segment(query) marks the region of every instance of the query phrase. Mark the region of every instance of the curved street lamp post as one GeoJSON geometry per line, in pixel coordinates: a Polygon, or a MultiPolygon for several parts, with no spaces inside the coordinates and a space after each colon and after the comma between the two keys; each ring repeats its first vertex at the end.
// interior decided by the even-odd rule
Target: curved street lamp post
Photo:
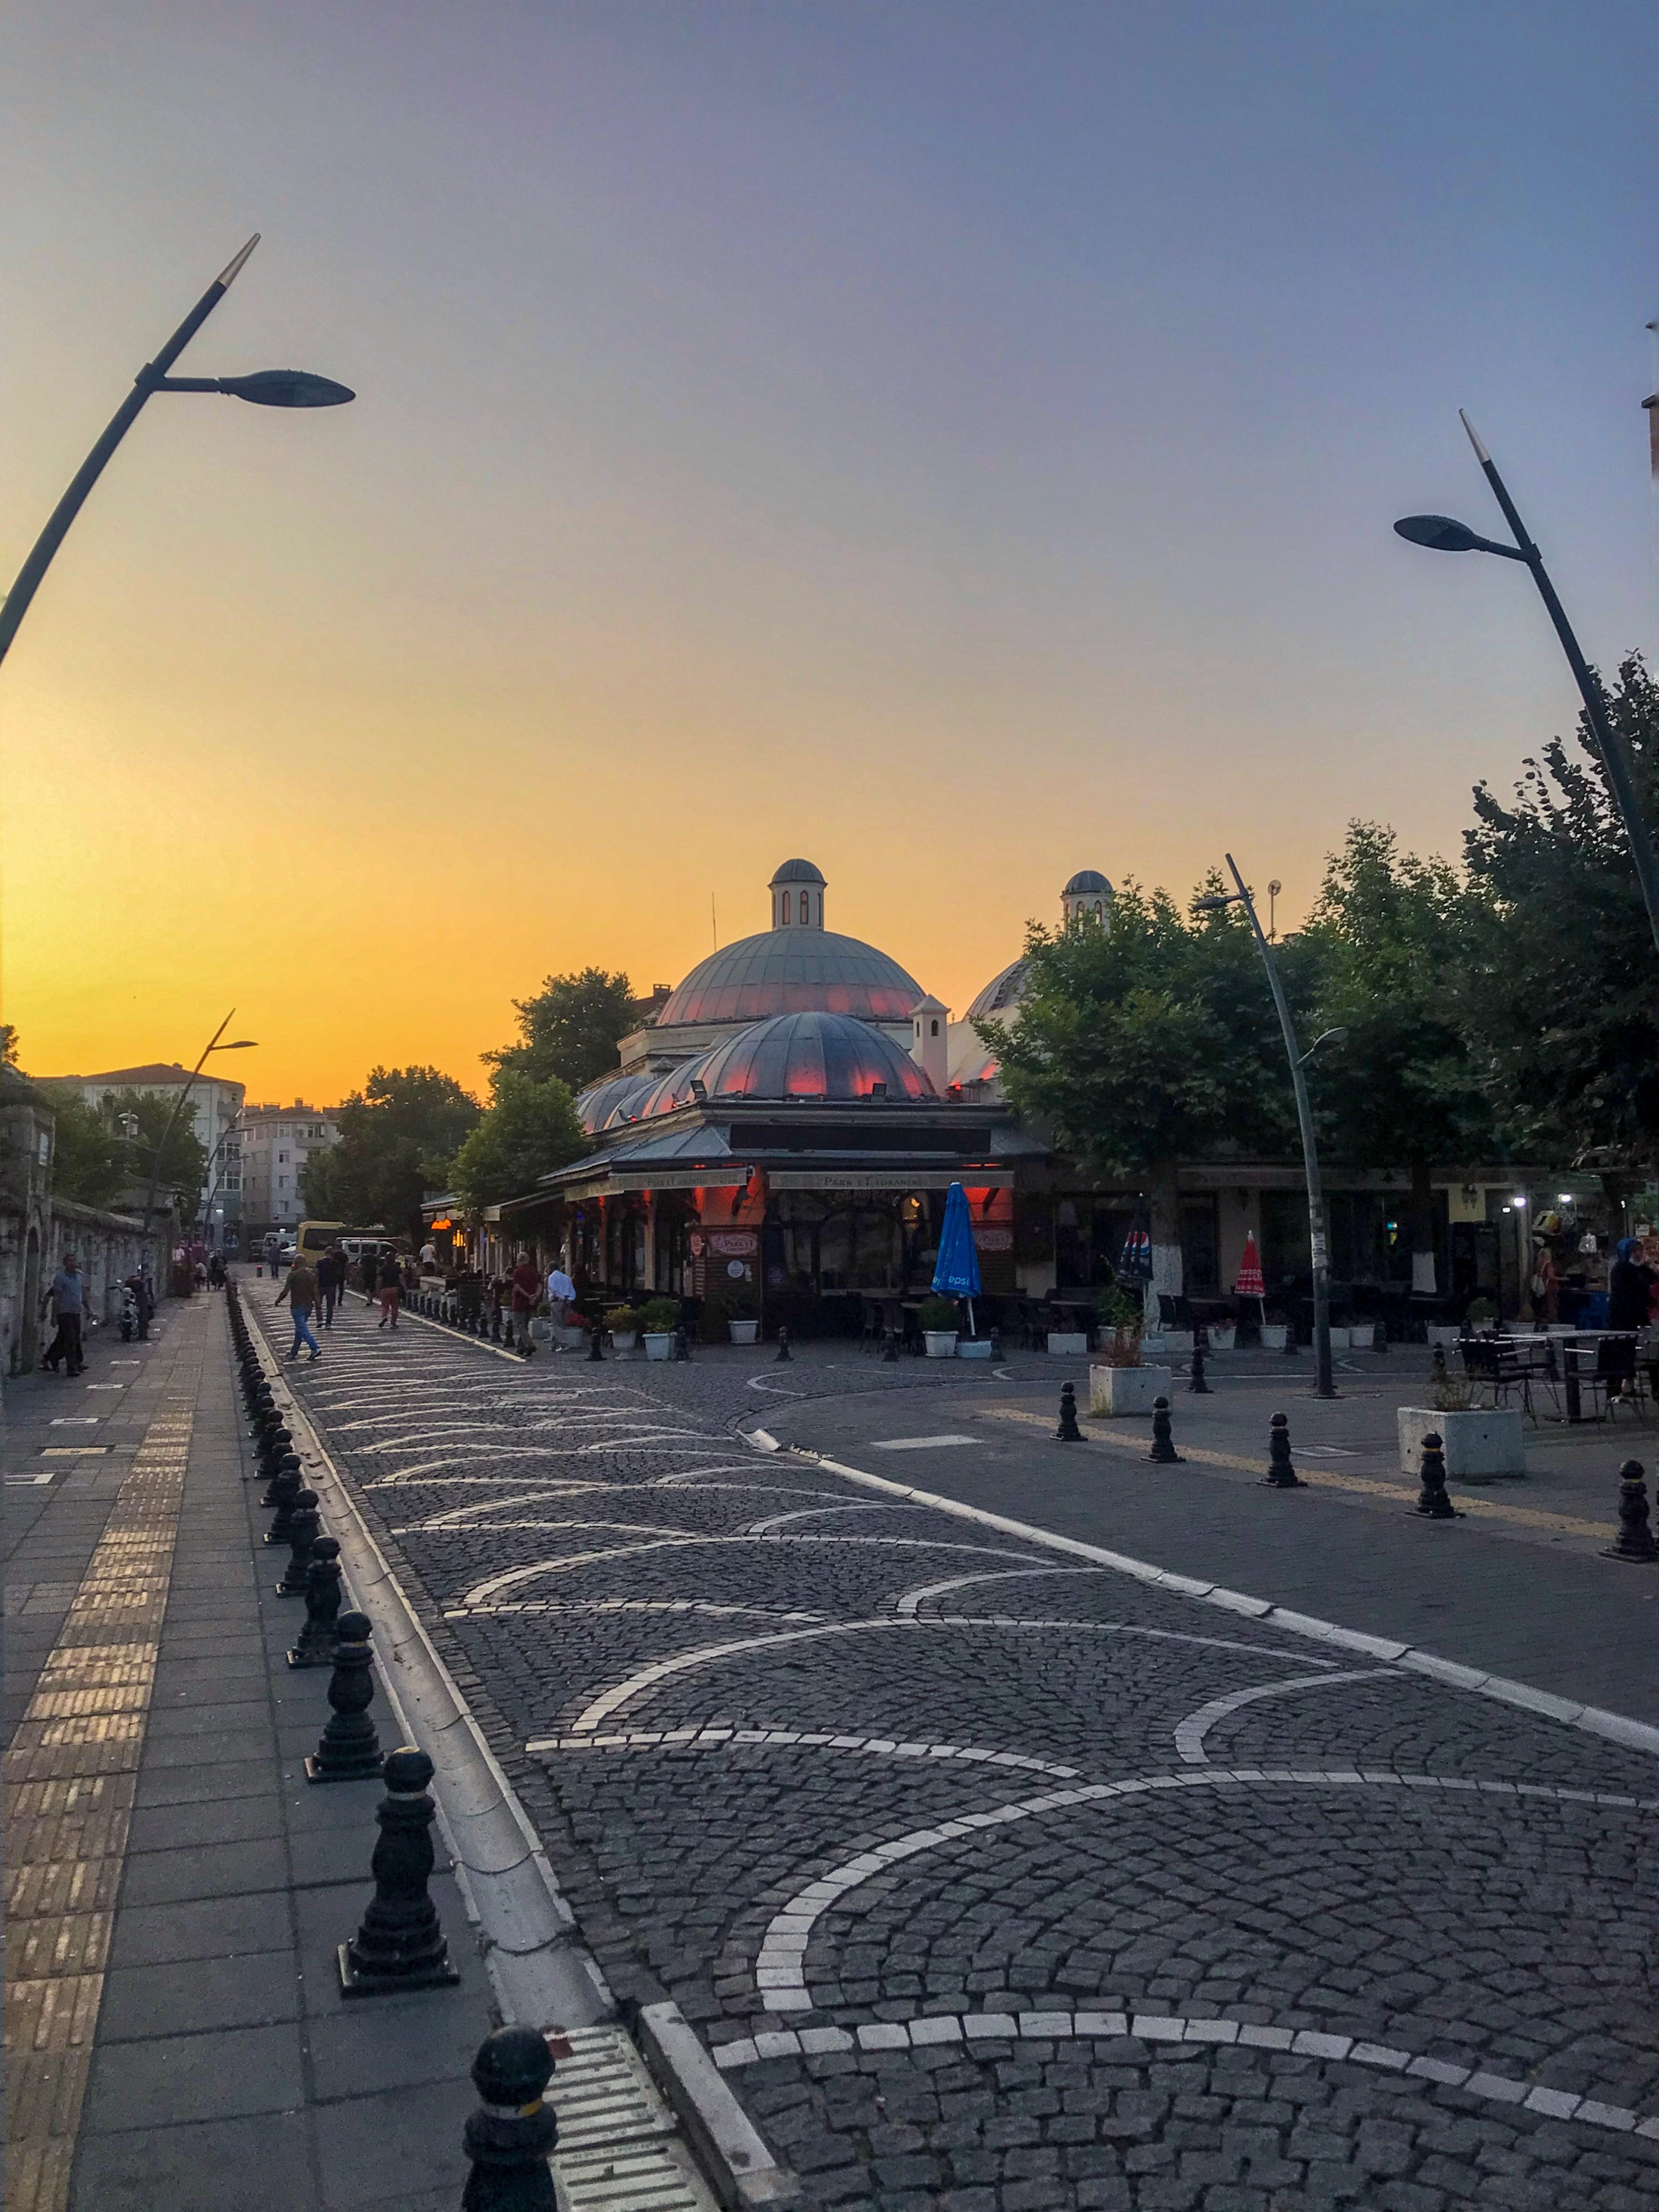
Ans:
{"type": "Polygon", "coordinates": [[[1322,1399],[1335,1398],[1330,1339],[1328,1256],[1321,1177],[1304,1066],[1322,1043],[1347,1033],[1340,1029],[1324,1031],[1305,1052],[1301,1051],[1275,957],[1232,854],[1224,855],[1237,890],[1201,897],[1194,902],[1195,912],[1213,913],[1234,903],[1243,903],[1266,970],[1284,1039],[1297,1110],[1304,1164],[1313,1281],[1315,1395],[1322,1399]]]}
{"type": "Polygon", "coordinates": [[[273,369],[225,378],[172,378],[167,370],[226,293],[259,240],[257,232],[210,286],[154,359],[139,370],[132,388],[66,490],[29,553],[0,610],[0,656],[3,659],[58,549],[93,486],[149,398],[155,392],[215,392],[263,405],[301,410],[347,404],[356,396],[349,387],[311,373],[290,369],[273,369]]]}
{"type": "Polygon", "coordinates": [[[213,1052],[253,1048],[258,1041],[243,1039],[222,1045],[219,1041],[234,1013],[234,1007],[223,1019],[202,1053],[178,1097],[155,1155],[143,1213],[143,1233],[147,1240],[149,1237],[151,1213],[167,1146],[207,1057],[213,1052]]]}
{"type": "Polygon", "coordinates": [[[1539,548],[1529,538],[1499,472],[1465,412],[1459,415],[1483,471],[1516,542],[1513,546],[1485,538],[1454,518],[1429,514],[1407,516],[1395,523],[1395,532],[1411,543],[1448,553],[1480,550],[1528,566],[1578,686],[1611,792],[1625,828],[1656,945],[1659,950],[1659,866],[1632,779],[1622,739],[1611,721],[1600,684],[1587,662],[1543,563],[1539,548]]]}

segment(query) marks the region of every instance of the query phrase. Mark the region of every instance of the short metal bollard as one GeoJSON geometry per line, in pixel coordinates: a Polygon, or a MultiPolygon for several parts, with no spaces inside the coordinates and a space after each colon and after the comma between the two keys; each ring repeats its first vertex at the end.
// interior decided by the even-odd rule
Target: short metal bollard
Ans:
{"type": "Polygon", "coordinates": [[[274,1518],[264,1538],[267,1545],[280,1545],[289,1541],[289,1525],[295,1502],[304,1485],[301,1463],[297,1455],[290,1452],[285,1455],[266,1493],[276,1508],[274,1518]]]}
{"type": "Polygon", "coordinates": [[[470,2071],[482,2104],[465,2123],[464,2142],[472,2168],[462,2197],[461,2212],[555,2212],[557,2202],[548,2160],[558,2140],[557,2119],[544,2098],[554,2066],[545,2038],[530,2027],[513,2027],[496,2030],[482,2044],[470,2071]]]}
{"type": "Polygon", "coordinates": [[[319,1536],[312,1546],[306,1586],[307,1616],[295,1645],[287,1651],[287,1664],[292,1668],[307,1668],[332,1664],[335,1651],[336,1627],[342,1601],[342,1571],[338,1563],[339,1542],[331,1536],[319,1536]]]}
{"type": "Polygon", "coordinates": [[[900,1331],[896,1328],[883,1332],[881,1357],[884,1364],[897,1364],[902,1340],[900,1331]]]}
{"type": "Polygon", "coordinates": [[[600,1362],[603,1358],[602,1344],[603,1328],[596,1319],[590,1332],[588,1358],[590,1362],[600,1362]]]}
{"type": "Polygon", "coordinates": [[[1152,1439],[1148,1458],[1154,1463],[1166,1465],[1184,1463],[1174,1445],[1170,1402],[1167,1397],[1160,1395],[1154,1400],[1152,1415],[1152,1439]]]}
{"type": "Polygon", "coordinates": [[[337,1965],[343,1995],[351,1997],[453,1985],[459,1981],[428,1886],[435,1859],[430,1831],[436,1810],[428,1787],[434,1773],[430,1758],[418,1749],[402,1746],[386,1757],[383,1773],[386,1793],[375,1811],[380,1833],[370,1863],[376,1887],[355,1937],[337,1948],[337,1965]]]}
{"type": "Polygon", "coordinates": [[[1270,1422],[1268,1473],[1263,1480],[1264,1486],[1283,1488],[1305,1486],[1293,1466],[1287,1416],[1282,1413],[1274,1413],[1270,1422]]]}
{"type": "Polygon", "coordinates": [[[1448,1495],[1443,1439],[1437,1432],[1430,1431],[1423,1436],[1420,1462],[1421,1488],[1414,1512],[1417,1516],[1442,1521],[1461,1517],[1448,1495]]]}
{"type": "Polygon", "coordinates": [[[683,1322],[673,1332],[673,1341],[671,1357],[674,1362],[690,1361],[691,1358],[689,1333],[683,1322]]]}
{"type": "Polygon", "coordinates": [[[304,1596],[313,1547],[319,1534],[320,1518],[317,1492],[304,1487],[296,1495],[289,1520],[289,1535],[290,1556],[275,1591],[282,1597],[304,1596]]]}
{"type": "Polygon", "coordinates": [[[1432,1348],[1430,1381],[1433,1384],[1443,1384],[1448,1379],[1448,1373],[1444,1344],[1437,1342],[1432,1348]]]}
{"type": "Polygon", "coordinates": [[[1200,1326],[1194,1329],[1189,1380],[1188,1389],[1190,1394],[1214,1395],[1206,1378],[1205,1362],[1207,1347],[1206,1331],[1200,1326]]]}
{"type": "Polygon", "coordinates": [[[1059,1424],[1056,1432],[1056,1440],[1063,1442],[1085,1441],[1078,1422],[1074,1387],[1069,1381],[1062,1384],[1060,1395],[1059,1424]]]}
{"type": "Polygon", "coordinates": [[[332,1671],[327,1693],[331,1715],[322,1733],[316,1753],[305,1759],[307,1780],[316,1784],[379,1778],[384,1764],[375,1726],[368,1711],[374,1695],[372,1627],[367,1616],[354,1611],[338,1616],[332,1671]]]}
{"type": "Polygon", "coordinates": [[[1620,1468],[1619,1531],[1613,1545],[1605,1548],[1602,1555],[1632,1563],[1650,1563],[1659,1558],[1659,1548],[1651,1532],[1643,1463],[1630,1459],[1620,1468]]]}
{"type": "Polygon", "coordinates": [[[777,1337],[776,1363],[789,1363],[792,1358],[789,1334],[787,1326],[780,1326],[777,1337]]]}

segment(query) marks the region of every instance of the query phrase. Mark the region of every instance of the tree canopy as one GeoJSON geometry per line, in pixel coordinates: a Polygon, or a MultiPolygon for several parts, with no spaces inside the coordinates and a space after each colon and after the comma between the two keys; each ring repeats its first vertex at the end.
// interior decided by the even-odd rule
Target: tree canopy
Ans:
{"type": "Polygon", "coordinates": [[[480,1116],[479,1104],[455,1079],[433,1066],[416,1065],[404,1068],[374,1067],[362,1091],[354,1093],[338,1110],[339,1143],[310,1157],[301,1174],[307,1211],[313,1217],[367,1226],[378,1223],[417,1243],[422,1233],[421,1203],[428,1190],[446,1187],[454,1156],[480,1116]]]}
{"type": "Polygon", "coordinates": [[[610,973],[592,965],[580,971],[546,977],[540,993],[523,1001],[515,1001],[520,1041],[483,1056],[499,1072],[511,1071],[540,1082],[557,1079],[574,1093],[616,1068],[618,1041],[635,1026],[631,986],[626,973],[610,973]]]}
{"type": "Polygon", "coordinates": [[[452,1164],[450,1182],[463,1206],[471,1212],[532,1189],[542,1176],[581,1156],[591,1145],[578,1120],[569,1087],[556,1078],[540,1082],[514,1068],[503,1068],[495,1074],[491,1106],[470,1132],[452,1164]]]}
{"type": "Polygon", "coordinates": [[[208,1152],[192,1131],[187,1109],[167,1133],[177,1100],[172,1092],[127,1090],[105,1095],[96,1104],[88,1103],[77,1089],[46,1081],[37,1086],[51,1103],[56,1119],[53,1163],[53,1188],[63,1195],[82,1204],[110,1208],[131,1194],[131,1203],[139,1205],[155,1165],[158,1195],[174,1194],[185,1220],[193,1220],[207,1179],[208,1152]],[[121,1127],[128,1120],[136,1126],[131,1136],[121,1127]]]}

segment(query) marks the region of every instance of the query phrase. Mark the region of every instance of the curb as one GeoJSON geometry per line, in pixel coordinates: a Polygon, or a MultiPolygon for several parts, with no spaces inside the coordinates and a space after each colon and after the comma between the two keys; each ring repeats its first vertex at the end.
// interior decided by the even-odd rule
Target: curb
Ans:
{"type": "Polygon", "coordinates": [[[671,2100],[706,2169],[715,2175],[723,2203],[735,2212],[795,2202],[800,2191],[797,2177],[777,2164],[696,2034],[674,2002],[667,2001],[641,2008],[638,2018],[640,2039],[647,2061],[671,2100]]]}
{"type": "Polygon", "coordinates": [[[737,1431],[764,1453],[786,1452],[869,1488],[1106,1568],[1168,1592],[1269,1624],[1290,1634],[1371,1657],[1659,1758],[1659,1727],[1539,1690],[1511,1678],[1459,1664],[1404,1643],[1358,1632],[1218,1585],[1165,1571],[1150,1563],[860,1469],[799,1445],[782,1445],[764,1429],[737,1431]]]}

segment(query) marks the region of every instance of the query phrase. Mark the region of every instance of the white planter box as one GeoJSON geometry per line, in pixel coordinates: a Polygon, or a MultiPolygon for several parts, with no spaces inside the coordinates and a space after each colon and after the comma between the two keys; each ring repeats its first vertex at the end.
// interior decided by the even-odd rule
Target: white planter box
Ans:
{"type": "Polygon", "coordinates": [[[1330,1326],[1328,1332],[1331,1348],[1334,1351],[1350,1349],[1352,1333],[1347,1327],[1330,1326]]]}
{"type": "Polygon", "coordinates": [[[1237,1324],[1212,1324],[1206,1330],[1210,1349],[1219,1352],[1231,1352],[1236,1348],[1237,1324]]]}
{"type": "Polygon", "coordinates": [[[1454,1346],[1460,1340],[1461,1329],[1454,1325],[1428,1324],[1426,1332],[1427,1340],[1430,1345],[1454,1346]]]}
{"type": "Polygon", "coordinates": [[[1106,1417],[1150,1414],[1156,1397],[1170,1395],[1172,1382],[1171,1370],[1151,1364],[1130,1368],[1090,1365],[1090,1413],[1106,1417]]]}
{"type": "Polygon", "coordinates": [[[1357,1351],[1375,1352],[1382,1346],[1386,1340],[1383,1323],[1368,1322],[1351,1328],[1349,1333],[1351,1348],[1357,1351]]]}
{"type": "Polygon", "coordinates": [[[553,1340],[553,1325],[546,1318],[538,1317],[532,1319],[530,1324],[530,1335],[532,1342],[545,1346],[553,1340]]]}
{"type": "Polygon", "coordinates": [[[671,1358],[674,1340],[673,1332],[646,1333],[643,1340],[647,1360],[666,1361],[671,1358]]]}
{"type": "Polygon", "coordinates": [[[988,1360],[992,1356],[993,1347],[990,1340],[965,1340],[958,1339],[955,1355],[961,1359],[988,1360]]]}
{"type": "Polygon", "coordinates": [[[758,1319],[732,1319],[728,1320],[730,1340],[733,1346],[754,1346],[757,1342],[758,1319]]]}
{"type": "Polygon", "coordinates": [[[1046,1340],[1047,1351],[1051,1356],[1076,1357],[1087,1355],[1088,1339],[1085,1332],[1048,1332],[1046,1340]]]}
{"type": "Polygon", "coordinates": [[[1190,1357],[1194,1346],[1194,1338],[1192,1331],[1174,1330],[1150,1333],[1142,1339],[1142,1352],[1164,1358],[1190,1357]]]}
{"type": "Polygon", "coordinates": [[[1286,1350],[1287,1324],[1265,1323],[1260,1327],[1260,1339],[1262,1350],[1282,1353],[1286,1350]]]}
{"type": "Polygon", "coordinates": [[[932,1358],[955,1357],[957,1343],[957,1332],[924,1331],[925,1356],[932,1358]]]}
{"type": "Polygon", "coordinates": [[[628,1330],[614,1330],[611,1331],[611,1340],[613,1350],[618,1353],[635,1351],[638,1341],[637,1332],[628,1330]]]}
{"type": "Polygon", "coordinates": [[[580,1351],[586,1342],[586,1333],[580,1328],[555,1327],[551,1330],[551,1340],[560,1349],[565,1351],[580,1351]]]}
{"type": "Polygon", "coordinates": [[[1404,1406],[1396,1410],[1401,1473],[1415,1475],[1419,1472],[1423,1437],[1437,1431],[1443,1442],[1448,1477],[1455,1480],[1476,1481],[1526,1474],[1523,1419],[1520,1408],[1445,1412],[1404,1406]]]}

